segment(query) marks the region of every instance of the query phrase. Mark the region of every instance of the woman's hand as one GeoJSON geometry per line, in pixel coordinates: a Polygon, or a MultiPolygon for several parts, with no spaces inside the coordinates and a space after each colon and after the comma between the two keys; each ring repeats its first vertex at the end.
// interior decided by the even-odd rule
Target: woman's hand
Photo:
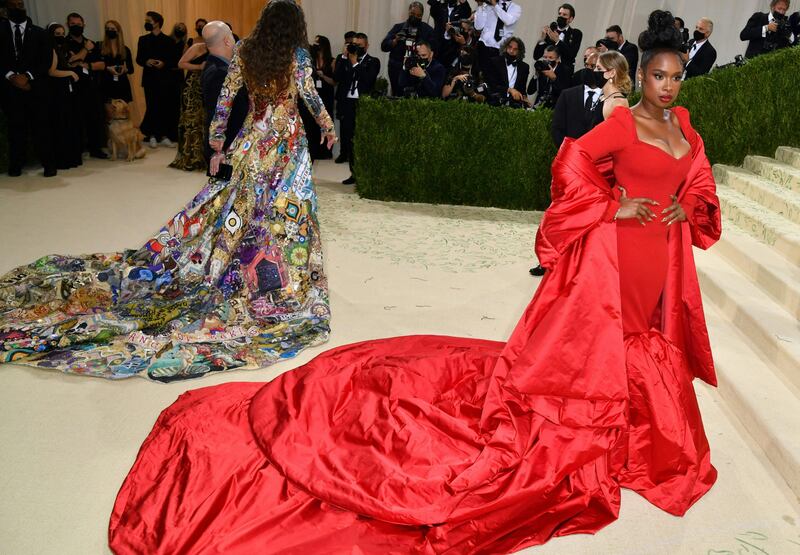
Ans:
{"type": "Polygon", "coordinates": [[[74,82],[78,82],[80,78],[80,77],[76,72],[72,71],[71,71],[69,76],[74,82]]]}
{"type": "Polygon", "coordinates": [[[212,150],[217,153],[221,152],[224,146],[224,140],[216,139],[212,139],[210,140],[209,141],[209,145],[212,150]]]}
{"type": "Polygon", "coordinates": [[[338,139],[336,136],[335,132],[325,133],[321,139],[320,144],[325,144],[327,140],[327,149],[330,150],[337,141],[338,143],[338,139]]]}
{"type": "Polygon", "coordinates": [[[671,195],[672,202],[674,203],[662,211],[664,217],[661,221],[667,224],[668,226],[676,222],[682,222],[688,220],[687,215],[682,206],[678,202],[676,195],[671,195]]]}
{"type": "Polygon", "coordinates": [[[225,155],[221,152],[216,152],[211,158],[209,166],[209,172],[212,176],[216,176],[219,170],[221,163],[225,160],[225,155]]]}
{"type": "Polygon", "coordinates": [[[640,222],[642,226],[655,219],[656,215],[647,205],[658,205],[659,203],[652,199],[643,197],[631,199],[627,197],[627,192],[623,187],[619,187],[621,192],[620,207],[615,216],[614,220],[629,219],[636,219],[640,222]]]}

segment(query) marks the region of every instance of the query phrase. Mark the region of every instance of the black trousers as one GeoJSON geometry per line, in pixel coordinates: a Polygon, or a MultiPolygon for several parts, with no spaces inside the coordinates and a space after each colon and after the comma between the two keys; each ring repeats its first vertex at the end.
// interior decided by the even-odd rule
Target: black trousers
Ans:
{"type": "Polygon", "coordinates": [[[177,139],[177,124],[179,117],[180,106],[179,102],[180,92],[173,83],[166,79],[144,87],[146,106],[146,112],[140,127],[141,131],[146,138],[153,137],[160,140],[166,137],[173,141],[177,139]]]}
{"type": "Polygon", "coordinates": [[[56,169],[55,151],[53,147],[48,118],[47,96],[40,91],[35,90],[26,92],[13,87],[10,83],[2,83],[2,108],[7,120],[8,128],[8,140],[9,170],[16,171],[22,169],[26,163],[27,141],[29,130],[33,135],[35,148],[43,167],[47,169],[56,169]]]}
{"type": "Polygon", "coordinates": [[[82,76],[80,81],[73,85],[76,93],[84,120],[85,140],[85,145],[87,149],[93,152],[107,146],[106,121],[102,93],[98,85],[92,78],[82,76]]]}
{"type": "Polygon", "coordinates": [[[478,41],[478,57],[479,69],[484,73],[484,77],[490,70],[490,66],[489,62],[491,59],[500,55],[499,49],[486,46],[482,41],[478,41]]]}
{"type": "Polygon", "coordinates": [[[354,152],[353,148],[355,135],[358,100],[346,98],[340,101],[338,107],[340,118],[340,135],[341,152],[348,158],[351,174],[353,170],[354,152]]]}
{"type": "Polygon", "coordinates": [[[55,159],[58,169],[67,169],[76,167],[82,164],[84,121],[81,111],[82,107],[75,87],[71,79],[67,78],[50,78],[51,87],[49,101],[50,112],[49,116],[52,136],[52,143],[55,153],[55,159]]]}
{"type": "Polygon", "coordinates": [[[402,63],[396,63],[390,62],[388,65],[387,71],[391,87],[391,96],[398,97],[402,96],[402,91],[399,85],[399,78],[403,70],[403,66],[402,63]]]}

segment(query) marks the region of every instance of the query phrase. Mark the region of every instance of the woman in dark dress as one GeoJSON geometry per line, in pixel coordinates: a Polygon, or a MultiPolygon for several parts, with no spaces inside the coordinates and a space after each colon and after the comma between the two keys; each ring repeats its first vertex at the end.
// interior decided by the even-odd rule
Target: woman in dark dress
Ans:
{"type": "Polygon", "coordinates": [[[134,72],[134,66],[131,51],[125,44],[123,32],[120,23],[114,20],[110,20],[105,23],[105,32],[101,47],[101,56],[106,65],[106,70],[102,73],[100,84],[104,102],[108,103],[112,100],[119,99],[129,103],[133,101],[132,91],[129,78],[134,72]]]}
{"type": "Polygon", "coordinates": [[[178,131],[178,150],[175,158],[169,166],[186,171],[205,171],[207,167],[207,161],[205,157],[206,132],[205,127],[206,114],[203,106],[202,97],[201,75],[208,55],[208,51],[202,36],[195,41],[189,40],[190,46],[183,54],[178,63],[179,70],[187,72],[181,96],[181,108],[178,131]]]}
{"type": "MultiPolygon", "coordinates": [[[[311,55],[314,72],[313,76],[317,92],[322,99],[327,111],[333,113],[335,93],[334,85],[333,58],[329,39],[324,36],[316,36],[314,43],[311,47],[311,55]]],[[[301,114],[308,138],[311,160],[332,159],[332,151],[325,145],[321,144],[321,131],[314,118],[305,106],[301,106],[301,114]]]]}
{"type": "Polygon", "coordinates": [[[58,169],[69,169],[82,165],[82,145],[83,123],[81,107],[76,84],[80,77],[69,65],[70,53],[65,43],[66,33],[64,26],[53,22],[47,29],[54,46],[52,63],[48,73],[51,84],[49,88],[50,100],[48,107],[52,124],[53,146],[56,151],[56,161],[58,169]]]}

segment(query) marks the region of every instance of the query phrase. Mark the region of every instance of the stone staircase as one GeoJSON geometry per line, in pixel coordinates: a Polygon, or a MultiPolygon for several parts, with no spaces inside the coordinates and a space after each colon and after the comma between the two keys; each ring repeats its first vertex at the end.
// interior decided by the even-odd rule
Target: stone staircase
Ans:
{"type": "Polygon", "coordinates": [[[695,251],[719,380],[719,393],[738,419],[796,495],[800,498],[800,149],[779,147],[774,158],[748,156],[741,168],[719,165],[713,167],[723,214],[723,238],[709,251],[695,251]]]}

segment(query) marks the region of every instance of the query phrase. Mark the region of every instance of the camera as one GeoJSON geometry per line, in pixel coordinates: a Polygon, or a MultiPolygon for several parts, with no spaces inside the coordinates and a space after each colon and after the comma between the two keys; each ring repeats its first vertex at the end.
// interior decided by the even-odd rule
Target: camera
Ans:
{"type": "Polygon", "coordinates": [[[617,42],[611,39],[607,38],[602,38],[595,43],[598,48],[600,45],[604,46],[607,50],[612,51],[616,51],[620,48],[617,42]]]}
{"type": "Polygon", "coordinates": [[[537,72],[541,72],[553,69],[554,67],[554,63],[546,58],[540,58],[534,62],[534,68],[537,72]]]}
{"type": "Polygon", "coordinates": [[[726,64],[718,65],[715,68],[715,70],[725,69],[731,67],[740,67],[746,64],[748,60],[744,56],[740,54],[741,55],[736,55],[734,61],[726,64]]]}
{"type": "Polygon", "coordinates": [[[424,63],[422,59],[418,55],[416,52],[412,51],[404,60],[403,68],[407,71],[412,69],[415,67],[424,63]]]}
{"type": "Polygon", "coordinates": [[[785,48],[791,46],[792,30],[789,20],[789,18],[781,14],[774,14],[775,20],[777,27],[776,31],[767,33],[766,41],[764,46],[766,51],[772,51],[781,48],[785,48]]]}
{"type": "Polygon", "coordinates": [[[465,23],[471,23],[470,19],[460,19],[462,20],[454,21],[450,22],[451,28],[447,29],[447,34],[449,38],[453,38],[458,35],[465,35],[468,33],[462,29],[462,25],[465,23]]]}

